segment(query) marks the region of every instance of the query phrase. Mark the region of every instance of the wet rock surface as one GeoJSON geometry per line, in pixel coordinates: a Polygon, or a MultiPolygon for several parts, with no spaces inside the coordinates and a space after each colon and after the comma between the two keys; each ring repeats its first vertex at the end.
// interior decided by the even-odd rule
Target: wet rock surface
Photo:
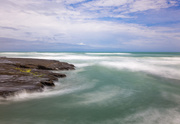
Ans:
{"type": "Polygon", "coordinates": [[[7,97],[13,95],[17,92],[24,90],[28,92],[44,91],[43,90],[44,86],[55,86],[54,81],[58,80],[58,78],[62,78],[67,76],[64,74],[51,72],[54,70],[74,70],[74,65],[63,62],[61,62],[54,60],[31,59],[21,58],[12,58],[0,57],[0,97],[7,97]]]}

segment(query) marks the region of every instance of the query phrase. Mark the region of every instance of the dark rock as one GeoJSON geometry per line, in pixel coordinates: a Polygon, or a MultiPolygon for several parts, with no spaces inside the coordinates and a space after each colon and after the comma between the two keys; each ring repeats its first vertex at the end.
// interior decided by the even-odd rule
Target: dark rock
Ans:
{"type": "Polygon", "coordinates": [[[38,69],[47,70],[53,70],[50,68],[48,68],[44,66],[38,65],[37,67],[38,69]]]}
{"type": "Polygon", "coordinates": [[[32,92],[39,91],[37,92],[43,91],[44,86],[52,86],[56,85],[52,82],[59,79],[57,78],[62,78],[67,76],[65,74],[57,73],[52,72],[51,70],[74,70],[74,65],[63,62],[61,62],[53,60],[31,59],[17,58],[12,58],[0,57],[0,96],[3,97],[7,97],[13,95],[17,92],[25,90],[28,92],[32,92]]]}
{"type": "Polygon", "coordinates": [[[53,73],[53,76],[62,78],[65,77],[67,76],[65,74],[57,73],[53,73]]]}
{"type": "Polygon", "coordinates": [[[41,85],[42,84],[45,86],[55,86],[52,80],[47,80],[49,81],[41,81],[41,85]]]}

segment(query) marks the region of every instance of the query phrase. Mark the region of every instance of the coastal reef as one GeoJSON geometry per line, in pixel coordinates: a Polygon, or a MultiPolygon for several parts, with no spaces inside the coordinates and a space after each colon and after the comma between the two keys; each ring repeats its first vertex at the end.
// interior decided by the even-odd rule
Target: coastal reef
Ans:
{"type": "Polygon", "coordinates": [[[2,97],[6,98],[6,97],[14,95],[16,93],[24,90],[28,92],[39,92],[43,91],[44,86],[49,86],[51,87],[55,85],[53,81],[57,81],[59,77],[60,78],[66,77],[66,75],[61,73],[56,73],[52,71],[67,70],[74,70],[75,66],[71,64],[69,64],[65,62],[61,62],[54,60],[33,59],[25,58],[12,58],[0,57],[0,97],[2,97]]]}

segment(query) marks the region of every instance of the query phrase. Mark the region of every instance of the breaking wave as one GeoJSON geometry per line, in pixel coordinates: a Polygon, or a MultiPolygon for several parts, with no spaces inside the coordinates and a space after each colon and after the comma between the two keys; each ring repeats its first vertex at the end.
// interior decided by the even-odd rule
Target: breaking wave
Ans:
{"type": "Polygon", "coordinates": [[[105,62],[101,62],[100,65],[106,67],[117,69],[121,69],[119,70],[125,69],[136,72],[137,71],[139,71],[146,72],[151,74],[160,76],[168,78],[176,79],[180,79],[180,72],[177,68],[173,67],[169,67],[157,65],[147,63],[143,62],[132,61],[118,62],[109,62],[103,61],[105,62]]]}

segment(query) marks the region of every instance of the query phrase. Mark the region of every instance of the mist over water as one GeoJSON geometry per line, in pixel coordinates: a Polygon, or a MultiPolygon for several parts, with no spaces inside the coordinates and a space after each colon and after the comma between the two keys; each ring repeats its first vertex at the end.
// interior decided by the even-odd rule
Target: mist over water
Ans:
{"type": "Polygon", "coordinates": [[[48,59],[53,59],[73,64],[76,66],[76,70],[70,71],[62,71],[68,76],[65,78],[61,78],[56,83],[56,87],[52,88],[45,88],[43,93],[33,93],[29,94],[24,91],[18,93],[14,96],[6,99],[0,97],[0,124],[54,124],[180,124],[180,57],[180,53],[65,53],[57,52],[53,53],[33,52],[1,52],[0,56],[13,57],[48,59]]]}

